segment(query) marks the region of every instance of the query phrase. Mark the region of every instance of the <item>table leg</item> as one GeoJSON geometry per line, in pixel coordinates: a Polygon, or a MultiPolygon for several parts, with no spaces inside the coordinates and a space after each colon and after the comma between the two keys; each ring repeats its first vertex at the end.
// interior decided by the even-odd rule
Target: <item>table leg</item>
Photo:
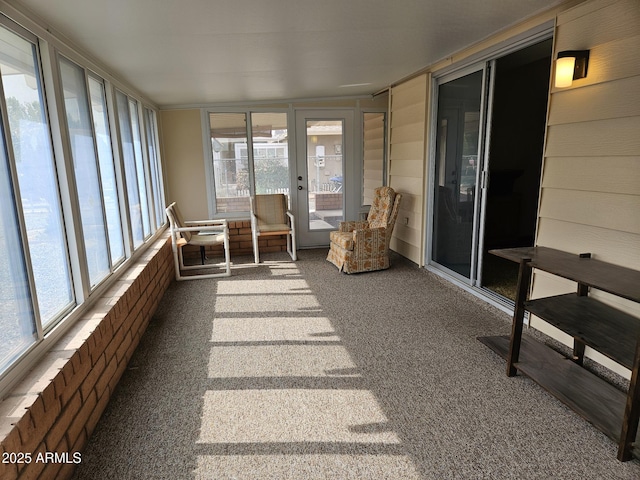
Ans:
{"type": "Polygon", "coordinates": [[[520,262],[515,305],[509,351],[507,359],[507,376],[516,376],[517,370],[514,364],[518,362],[523,328],[525,308],[524,304],[527,299],[531,278],[532,269],[530,265],[531,258],[523,258],[520,262]]]}

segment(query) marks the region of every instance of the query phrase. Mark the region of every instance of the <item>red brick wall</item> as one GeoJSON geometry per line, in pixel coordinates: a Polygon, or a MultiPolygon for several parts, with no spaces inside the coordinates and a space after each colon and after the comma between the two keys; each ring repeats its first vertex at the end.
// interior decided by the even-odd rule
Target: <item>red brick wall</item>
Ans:
{"type": "Polygon", "coordinates": [[[341,193],[336,193],[316,192],[315,194],[316,210],[320,211],[325,210],[342,210],[343,194],[341,193]]]}
{"type": "Polygon", "coordinates": [[[217,211],[220,213],[231,212],[248,212],[250,209],[250,200],[248,196],[243,197],[217,197],[216,202],[217,211]]]}
{"type": "MultiPolygon", "coordinates": [[[[250,219],[244,220],[228,221],[230,242],[229,240],[230,253],[233,260],[233,255],[253,255],[253,250],[250,219]]],[[[259,238],[258,243],[260,253],[271,252],[286,251],[286,235],[259,238]]],[[[199,247],[187,246],[182,250],[186,261],[195,261],[200,258],[199,247]]],[[[221,245],[206,249],[208,253],[214,256],[222,256],[223,252],[221,245]]]]}
{"type": "Polygon", "coordinates": [[[82,450],[94,429],[163,295],[174,277],[173,263],[170,240],[165,236],[149,249],[110,289],[53,347],[25,378],[0,404],[0,455],[11,454],[22,455],[23,463],[0,463],[0,480],[24,479],[65,479],[71,476],[75,467],[74,461],[82,450]],[[55,452],[68,455],[67,464],[59,458],[55,461],[43,462],[45,454],[55,452]],[[28,455],[32,459],[26,464],[28,455]]]}

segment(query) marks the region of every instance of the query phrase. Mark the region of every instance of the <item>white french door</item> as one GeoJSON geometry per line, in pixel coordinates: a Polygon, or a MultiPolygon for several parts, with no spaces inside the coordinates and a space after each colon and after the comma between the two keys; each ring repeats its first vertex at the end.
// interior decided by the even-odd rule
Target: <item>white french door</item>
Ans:
{"type": "Polygon", "coordinates": [[[354,184],[356,168],[354,142],[354,112],[349,110],[298,110],[296,114],[296,192],[297,211],[296,228],[299,248],[329,245],[329,232],[337,229],[339,222],[356,214],[352,207],[357,204],[356,192],[347,186],[354,184]]]}

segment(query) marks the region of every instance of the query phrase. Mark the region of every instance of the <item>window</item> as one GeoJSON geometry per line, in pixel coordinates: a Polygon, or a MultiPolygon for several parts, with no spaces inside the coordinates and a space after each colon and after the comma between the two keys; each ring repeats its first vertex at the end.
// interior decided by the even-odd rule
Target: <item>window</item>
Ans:
{"type": "Polygon", "coordinates": [[[216,209],[216,213],[245,212],[249,211],[249,196],[255,194],[278,193],[289,193],[290,178],[289,171],[287,113],[246,113],[213,113],[209,115],[210,121],[211,141],[216,209]],[[251,118],[251,124],[247,125],[247,117],[251,118]]]}
{"type": "Polygon", "coordinates": [[[27,270],[22,243],[20,237],[20,231],[8,160],[3,141],[0,151],[0,201],[2,205],[0,209],[0,248],[4,254],[0,256],[0,324],[0,329],[2,340],[0,344],[0,374],[36,340],[37,331],[29,288],[27,270]]]}
{"type": "MultiPolygon", "coordinates": [[[[109,189],[114,189],[113,160],[107,157],[103,146],[102,169],[99,165],[92,113],[100,113],[99,108],[104,108],[104,104],[94,104],[90,108],[84,69],[61,57],[59,62],[61,79],[65,98],[65,106],[67,125],[75,176],[77,194],[84,240],[85,251],[91,287],[95,286],[111,272],[110,251],[108,247],[107,231],[100,173],[104,171],[103,180],[109,189]]],[[[112,241],[122,243],[121,236],[116,235],[112,227],[112,241]]],[[[122,249],[116,245],[115,252],[117,256],[122,249]]]]}
{"type": "Polygon", "coordinates": [[[99,163],[104,208],[107,225],[112,267],[124,260],[125,255],[117,185],[111,141],[104,81],[90,75],[88,79],[95,139],[99,163]]]}
{"type": "Polygon", "coordinates": [[[145,108],[145,124],[147,151],[147,155],[149,159],[151,180],[154,203],[155,227],[159,227],[165,223],[165,216],[164,207],[165,203],[162,185],[162,175],[157,150],[158,141],[157,140],[157,123],[155,111],[149,108],[145,108]]]}
{"type": "Polygon", "coordinates": [[[18,202],[21,206],[28,243],[28,252],[34,279],[38,310],[43,326],[51,324],[73,306],[74,299],[61,206],[40,74],[38,68],[39,62],[35,40],[29,40],[0,26],[0,67],[4,95],[3,106],[7,113],[9,134],[5,134],[5,140],[11,143],[7,153],[12,156],[18,177],[19,194],[18,202]]]}
{"type": "Polygon", "coordinates": [[[42,40],[0,15],[0,248],[4,253],[0,258],[0,396],[21,372],[12,367],[43,353],[52,328],[83,313],[83,304],[131,253],[130,243],[139,248],[164,222],[162,174],[158,146],[156,113],[150,108],[139,109],[140,101],[120,92],[111,100],[112,90],[104,79],[60,54],[57,61],[59,81],[42,82],[42,74],[53,76],[51,69],[42,72],[38,46],[42,40]],[[50,128],[47,108],[61,105],[56,128],[50,128]],[[120,132],[121,164],[115,163],[113,129],[120,132]],[[116,103],[117,116],[109,115],[108,107],[116,103]],[[54,86],[45,92],[45,84],[54,86]],[[125,241],[125,231],[132,236],[125,241]]]}
{"type": "Polygon", "coordinates": [[[135,163],[136,167],[136,175],[138,186],[142,216],[144,239],[150,235],[150,220],[148,198],[146,185],[147,171],[146,173],[143,157],[140,124],[138,108],[138,102],[129,97],[129,108],[130,122],[133,141],[135,163]]]}
{"type": "Polygon", "coordinates": [[[137,107],[137,102],[118,90],[116,94],[118,117],[120,129],[120,137],[124,166],[127,195],[134,249],[142,245],[150,230],[145,175],[143,164],[137,107]]]}
{"type": "Polygon", "coordinates": [[[286,113],[251,113],[252,123],[253,165],[255,180],[255,193],[259,194],[278,193],[288,193],[289,189],[288,142],[287,117],[286,113]]]}
{"type": "Polygon", "coordinates": [[[220,113],[210,115],[211,145],[212,143],[214,182],[217,213],[238,212],[245,212],[249,210],[249,160],[248,156],[238,155],[239,151],[235,146],[247,145],[246,113],[220,113]]]}

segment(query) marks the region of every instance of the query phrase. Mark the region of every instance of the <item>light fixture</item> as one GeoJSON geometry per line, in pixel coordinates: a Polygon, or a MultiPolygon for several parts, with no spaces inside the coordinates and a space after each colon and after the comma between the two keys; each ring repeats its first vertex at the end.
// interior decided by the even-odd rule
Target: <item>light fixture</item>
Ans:
{"type": "Polygon", "coordinates": [[[587,74],[589,54],[589,50],[585,50],[579,51],[576,50],[572,51],[565,51],[559,52],[556,62],[555,81],[555,86],[558,88],[562,88],[571,86],[573,80],[585,78],[587,74]]]}

